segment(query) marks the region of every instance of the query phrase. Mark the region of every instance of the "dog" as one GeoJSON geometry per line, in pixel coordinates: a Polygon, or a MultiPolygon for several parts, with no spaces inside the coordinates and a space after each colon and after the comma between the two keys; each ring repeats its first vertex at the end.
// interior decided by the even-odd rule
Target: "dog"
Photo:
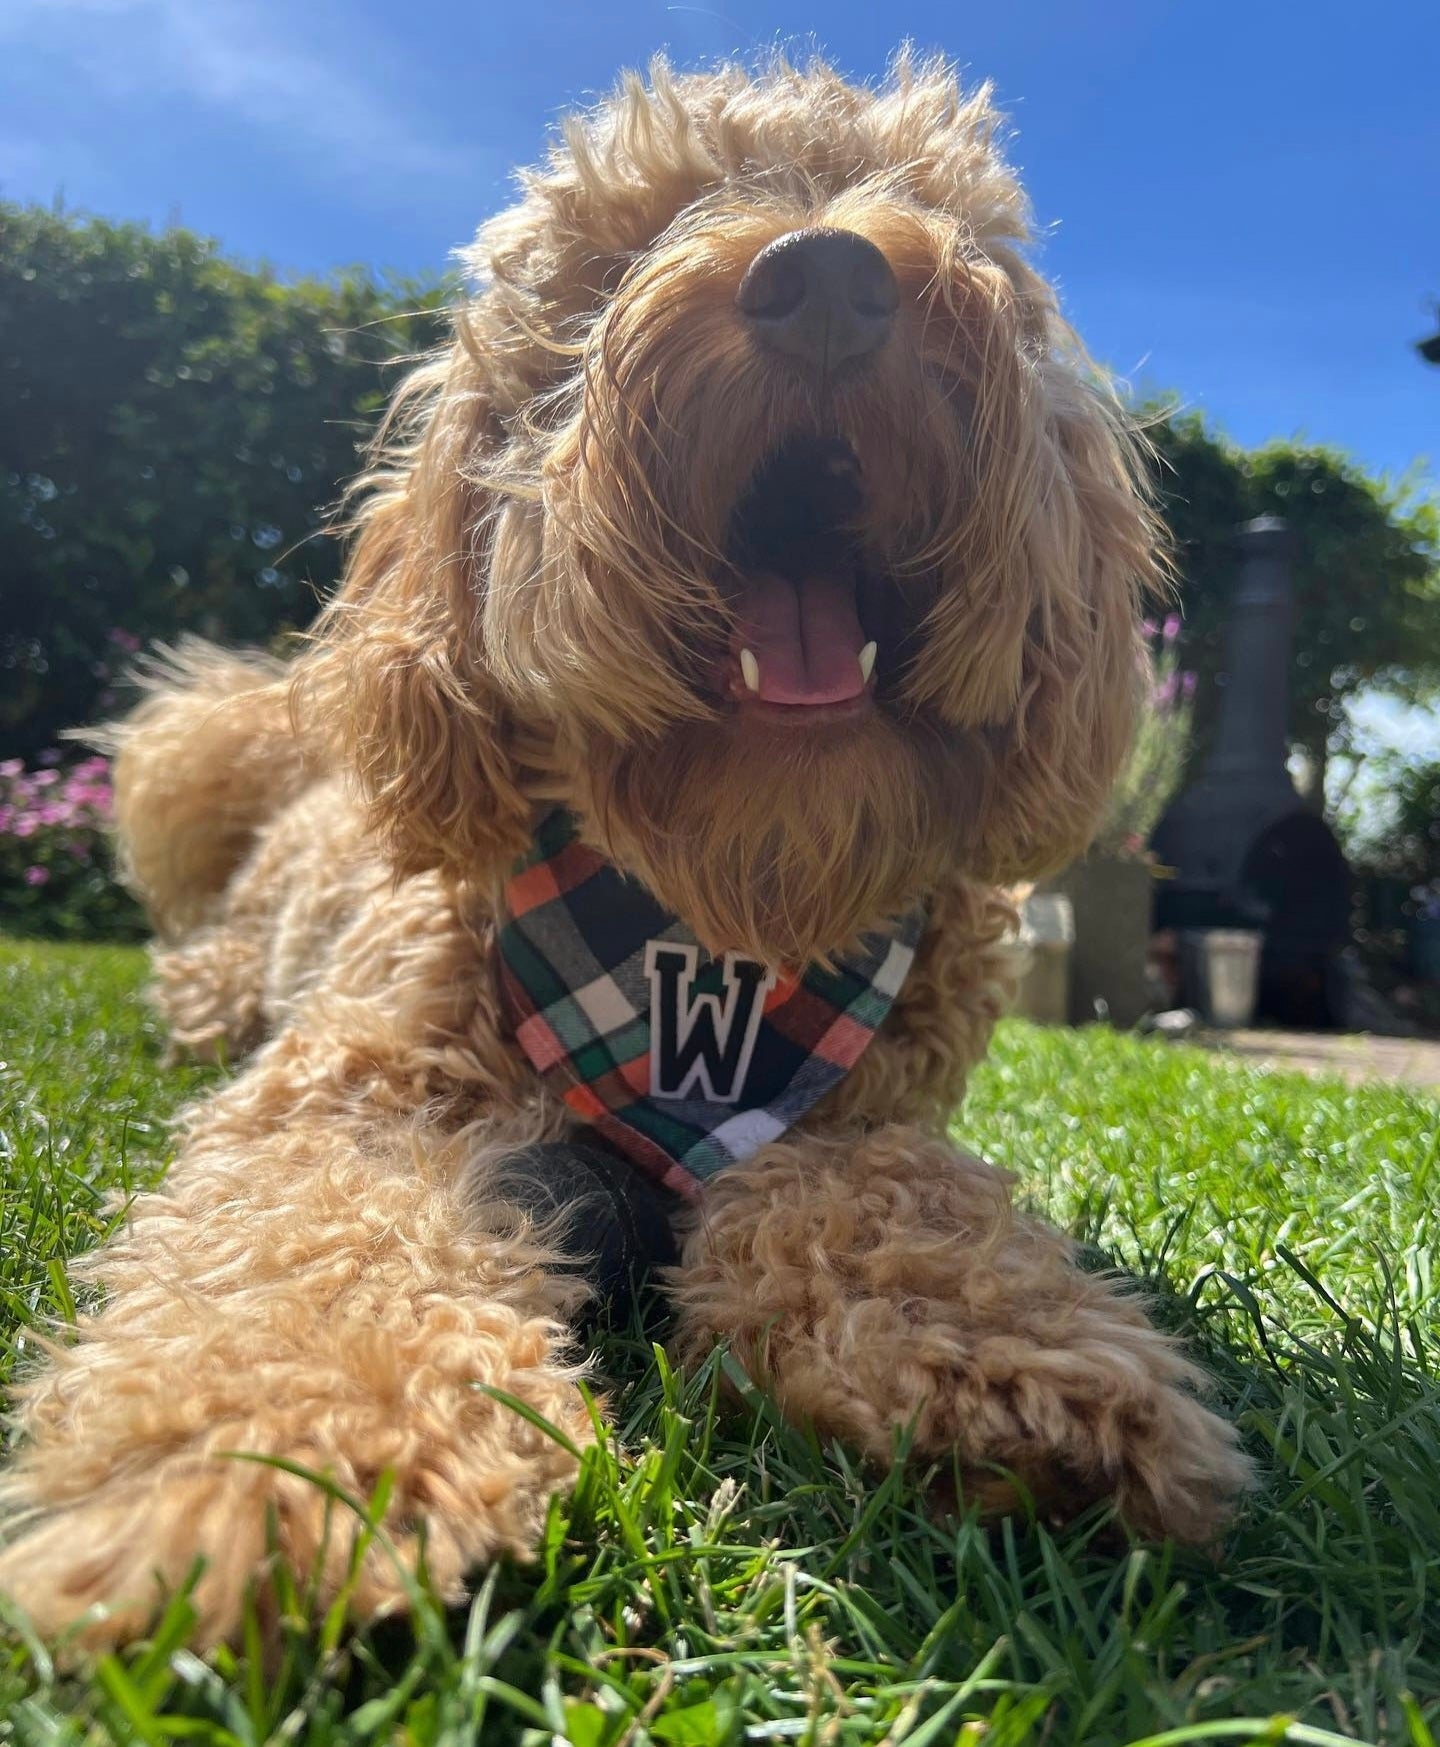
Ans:
{"type": "MultiPolygon", "coordinates": [[[[1064,865],[1089,841],[1132,732],[1141,603],[1164,573],[1141,439],[1026,256],[1030,221],[986,90],[964,94],[946,64],[902,55],[879,88],[857,88],[824,64],[636,75],[563,135],[467,255],[476,285],[445,346],[404,381],[359,490],[346,578],[291,665],[192,645],[150,671],[146,698],[114,734],[118,831],[128,876],[154,918],[156,997],[180,1049],[249,1063],[184,1117],[174,1169],[79,1273],[107,1294],[21,1390],[19,1448],[4,1478],[0,1584],[46,1632],[98,1647],[135,1637],[200,1556],[197,1641],[229,1639],[277,1554],[336,1594],[353,1552],[307,1469],[367,1498],[388,1475],[387,1534],[450,1597],[490,1560],[527,1553],[593,1428],[578,1383],[574,1241],[507,1191],[506,1162],[536,1146],[578,1141],[637,1171],[672,1210],[679,1262],[664,1276],[682,1361],[722,1344],[785,1411],[874,1461],[944,1462],[987,1511],[1029,1499],[1053,1516],[1110,1496],[1134,1531],[1212,1543],[1247,1478],[1233,1429],[1201,1404],[1197,1371],[1113,1281],[1079,1271],[1065,1239],[1014,1209],[1008,1176],[954,1146],[946,1126],[1013,990],[1011,885],[1064,865]],[[481,1385],[518,1399],[564,1434],[552,1439],[481,1385]]],[[[352,1586],[359,1616],[404,1607],[395,1564],[371,1549],[352,1586]]]]}

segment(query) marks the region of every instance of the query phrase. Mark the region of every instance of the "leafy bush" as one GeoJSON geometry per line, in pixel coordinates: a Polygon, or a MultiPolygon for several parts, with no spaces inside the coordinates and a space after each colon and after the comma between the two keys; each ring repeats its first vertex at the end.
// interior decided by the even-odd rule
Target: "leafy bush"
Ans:
{"type": "Polygon", "coordinates": [[[106,758],[92,756],[62,771],[58,752],[43,753],[36,768],[28,770],[19,758],[0,762],[0,925],[9,931],[61,938],[133,940],[144,934],[144,916],[135,901],[113,880],[109,836],[112,795],[106,758]]]}
{"type": "Polygon", "coordinates": [[[32,758],[68,727],[92,719],[106,681],[94,671],[110,626],[126,625],[145,642],[190,631],[222,641],[261,644],[308,621],[339,568],[337,544],[319,535],[392,384],[382,366],[432,343],[440,288],[380,282],[361,269],[290,283],[224,259],[215,243],[178,227],[162,231],[0,202],[0,592],[6,608],[0,631],[0,751],[32,758]]]}
{"type": "Polygon", "coordinates": [[[1366,762],[1367,792],[1365,804],[1342,807],[1339,824],[1351,862],[1366,875],[1404,885],[1421,904],[1440,905],[1440,762],[1409,757],[1393,750],[1370,755],[1366,762]]]}

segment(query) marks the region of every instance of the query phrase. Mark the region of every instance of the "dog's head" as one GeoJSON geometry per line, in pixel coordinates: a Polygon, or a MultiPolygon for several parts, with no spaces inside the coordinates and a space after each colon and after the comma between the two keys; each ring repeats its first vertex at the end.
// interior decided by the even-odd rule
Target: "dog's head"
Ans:
{"type": "Polygon", "coordinates": [[[630,79],[595,115],[573,121],[518,205],[483,227],[468,260],[483,288],[457,318],[454,343],[401,390],[342,594],[325,618],[307,679],[401,864],[486,877],[525,844],[536,804],[565,799],[619,864],[640,877],[709,944],[791,964],[843,946],[956,866],[986,878],[1017,879],[1059,864],[1087,842],[1128,739],[1134,690],[1136,599],[1155,574],[1156,535],[1126,420],[1020,251],[1028,235],[1024,197],[998,152],[986,93],[962,98],[947,67],[902,61],[881,91],[858,90],[824,67],[630,79]]]}

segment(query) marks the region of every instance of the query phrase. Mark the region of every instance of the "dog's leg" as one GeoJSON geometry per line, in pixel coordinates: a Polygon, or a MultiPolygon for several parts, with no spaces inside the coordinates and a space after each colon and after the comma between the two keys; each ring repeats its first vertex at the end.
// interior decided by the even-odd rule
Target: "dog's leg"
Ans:
{"type": "Polygon", "coordinates": [[[967,1495],[999,1508],[1015,1503],[1014,1488],[998,1471],[1009,1470],[1048,1514],[1112,1494],[1134,1529],[1204,1543],[1215,1537],[1248,1473],[1231,1427],[1201,1406],[1191,1391],[1202,1381],[1171,1340],[1151,1327],[1135,1298],[1076,1268],[1063,1237],[1013,1212],[1007,1175],[916,1130],[895,1127],[845,1141],[804,1140],[776,1146],[713,1181],[675,1277],[681,1355],[692,1359],[719,1338],[788,1411],[883,1462],[891,1458],[897,1429],[913,1427],[913,1451],[926,1460],[958,1456],[967,1495]]]}
{"type": "MultiPolygon", "coordinates": [[[[560,1445],[484,1391],[491,1384],[525,1401],[578,1445],[589,1440],[589,1419],[564,1353],[558,1319],[577,1295],[573,1282],[549,1272],[549,1256],[501,1215],[477,1216],[468,1186],[474,1147],[374,1112],[345,1115],[327,1092],[325,1068],[287,1037],[202,1111],[165,1193],[140,1197],[122,1234],[94,1259],[110,1301],[21,1393],[23,1444],[0,1488],[6,1515],[0,1589],[22,1603],[45,1634],[57,1633],[91,1607],[109,1610],[80,1634],[92,1646],[137,1636],[164,1590],[184,1580],[197,1554],[208,1562],[195,1594],[203,1645],[233,1634],[250,1584],[271,1609],[264,1567],[270,1545],[304,1578],[317,1572],[322,1601],[342,1583],[358,1523],[310,1481],[230,1453],[275,1456],[325,1474],[365,1501],[388,1475],[387,1533],[410,1566],[422,1541],[429,1574],[447,1596],[459,1594],[466,1571],[498,1553],[530,1548],[553,1492],[567,1483],[575,1463],[560,1445]]],[[[353,1607],[362,1616],[402,1605],[405,1585],[390,1555],[373,1546],[361,1566],[353,1607]]]]}

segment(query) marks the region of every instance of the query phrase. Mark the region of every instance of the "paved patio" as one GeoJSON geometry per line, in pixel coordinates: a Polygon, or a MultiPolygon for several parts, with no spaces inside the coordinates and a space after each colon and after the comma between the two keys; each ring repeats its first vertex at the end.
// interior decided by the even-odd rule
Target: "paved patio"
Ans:
{"type": "Polygon", "coordinates": [[[1338,1075],[1353,1083],[1368,1080],[1400,1081],[1440,1096],[1440,1040],[1382,1037],[1369,1035],[1256,1029],[1195,1033],[1191,1040],[1207,1048],[1275,1067],[1321,1076],[1338,1075]]]}

